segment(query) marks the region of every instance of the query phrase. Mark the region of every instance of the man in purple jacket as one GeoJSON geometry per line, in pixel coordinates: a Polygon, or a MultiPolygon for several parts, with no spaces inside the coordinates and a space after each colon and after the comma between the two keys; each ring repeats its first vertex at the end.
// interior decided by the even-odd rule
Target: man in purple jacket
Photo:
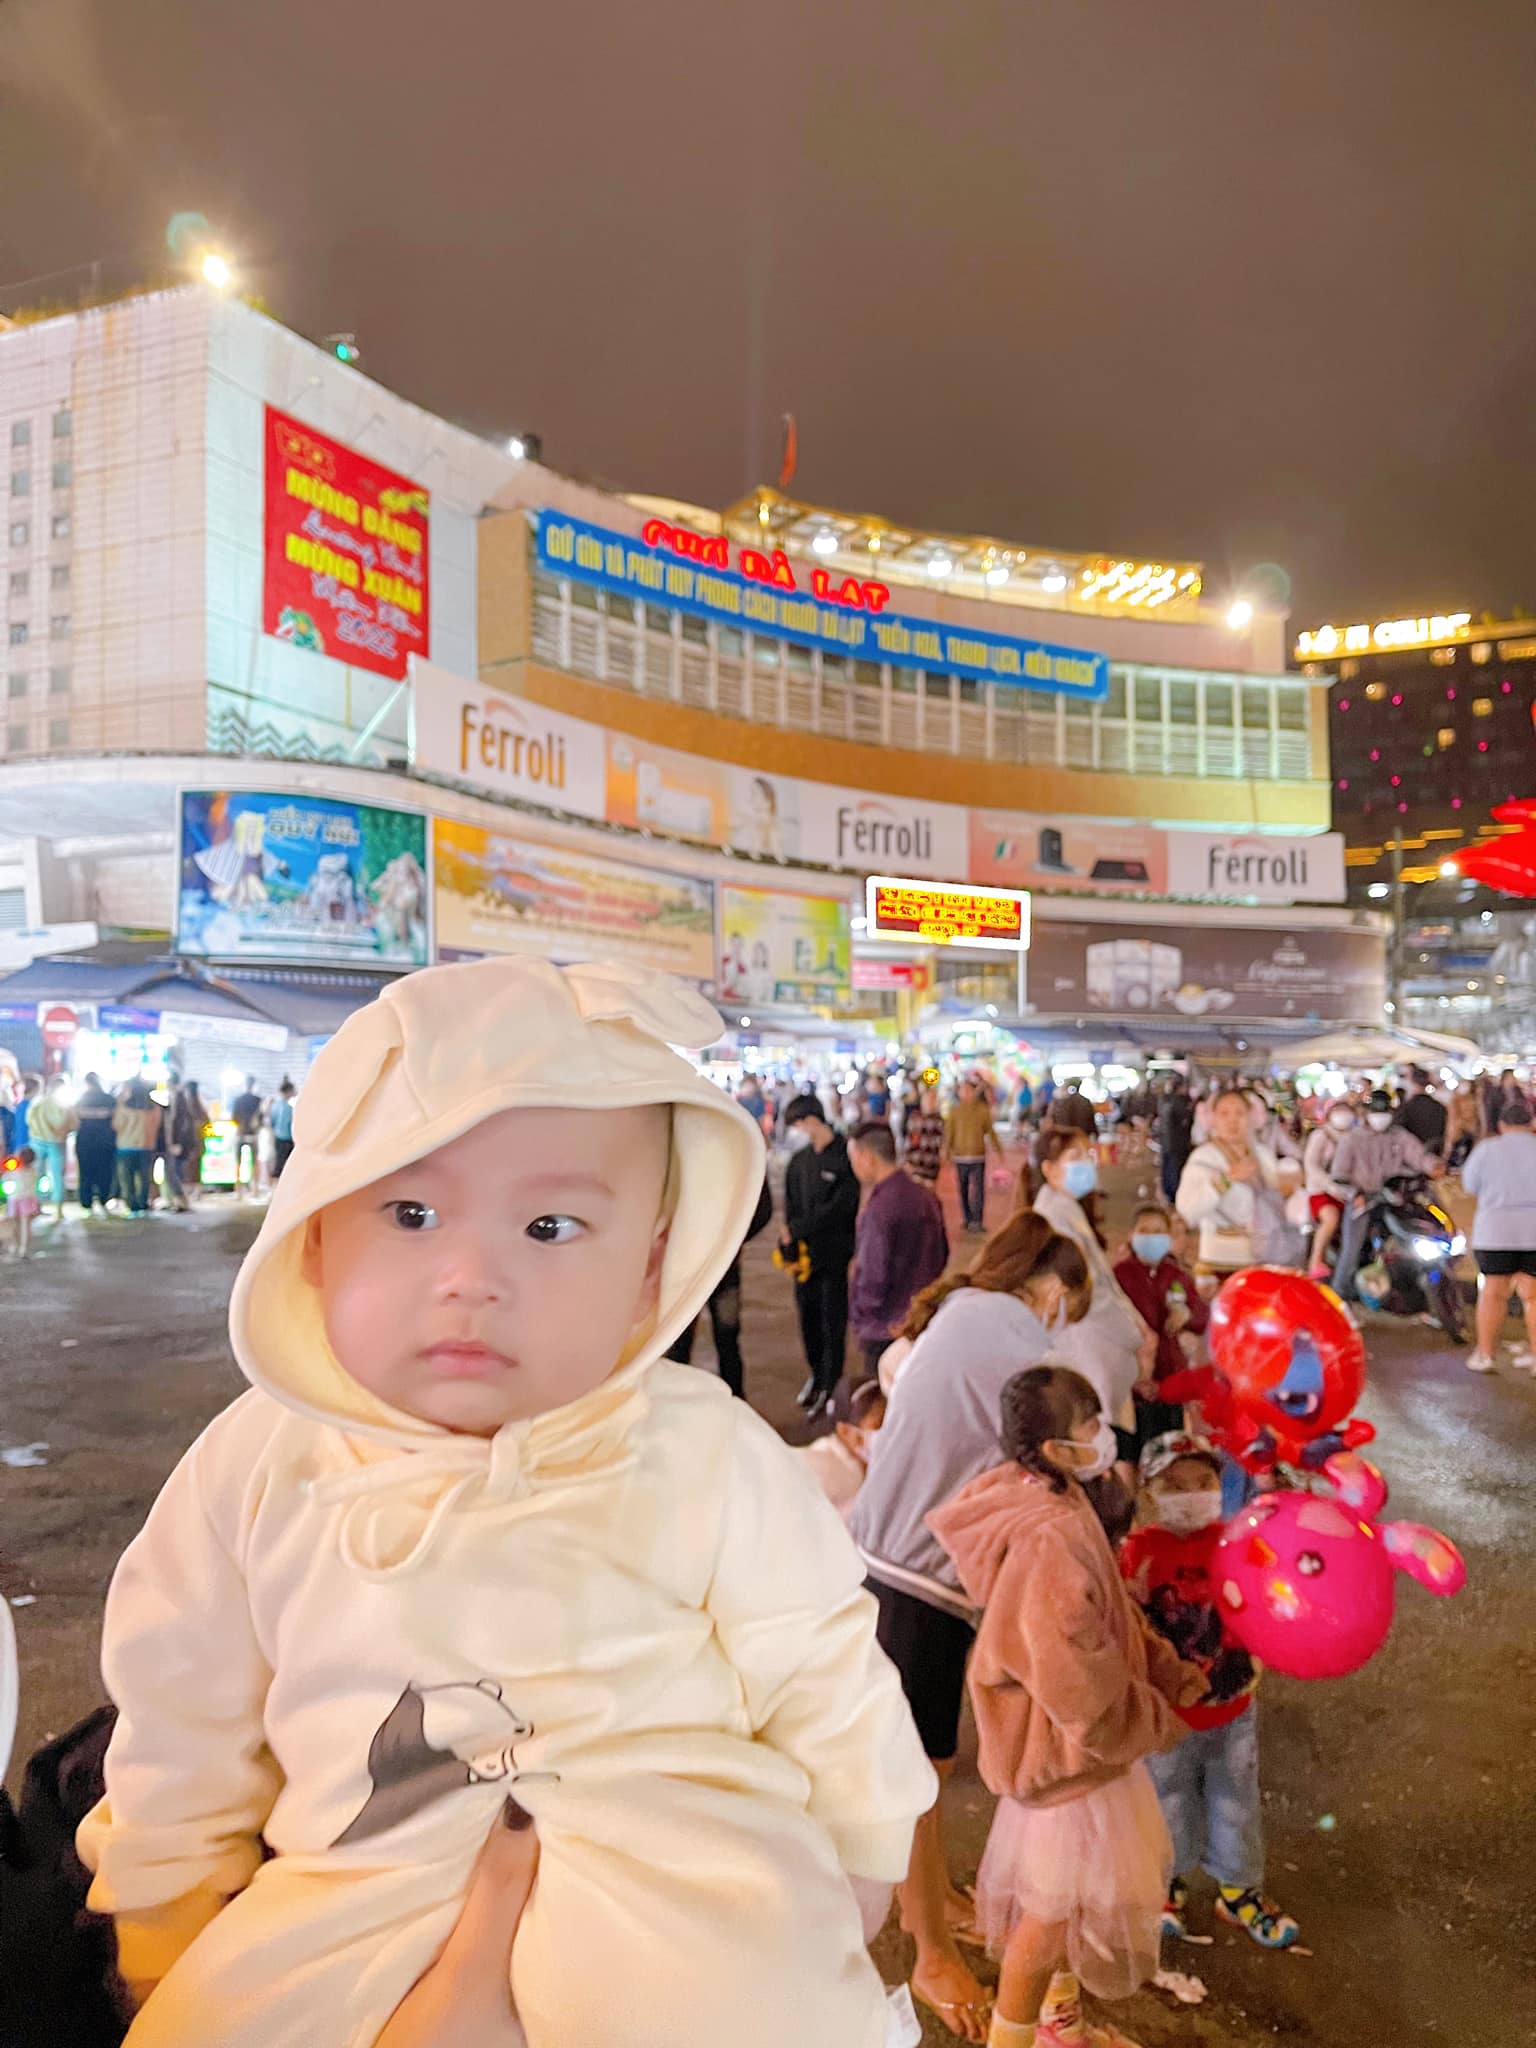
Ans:
{"type": "Polygon", "coordinates": [[[950,1253],[941,1206],[933,1191],[898,1166],[894,1138],[887,1124],[873,1120],[860,1123],[850,1139],[849,1156],[853,1171],[866,1192],[858,1221],[850,1300],[850,1321],[869,1376],[876,1374],[879,1359],[904,1321],[914,1297],[944,1273],[950,1253]]]}

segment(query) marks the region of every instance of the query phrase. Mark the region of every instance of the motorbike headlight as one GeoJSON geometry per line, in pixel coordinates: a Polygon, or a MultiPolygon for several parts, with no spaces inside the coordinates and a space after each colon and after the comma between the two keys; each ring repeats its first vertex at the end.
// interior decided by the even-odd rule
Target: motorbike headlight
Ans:
{"type": "Polygon", "coordinates": [[[1424,1264],[1436,1263],[1453,1254],[1455,1250],[1455,1241],[1420,1236],[1413,1239],[1412,1247],[1415,1257],[1424,1264]]]}
{"type": "Polygon", "coordinates": [[[1451,1257],[1459,1257],[1466,1251],[1466,1239],[1464,1234],[1458,1232],[1451,1238],[1449,1249],[1451,1257]]]}

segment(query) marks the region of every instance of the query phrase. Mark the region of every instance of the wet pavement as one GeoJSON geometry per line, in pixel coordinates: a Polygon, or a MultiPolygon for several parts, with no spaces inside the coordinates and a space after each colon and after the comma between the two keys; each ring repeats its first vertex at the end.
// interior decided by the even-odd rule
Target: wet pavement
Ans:
{"type": "MultiPolygon", "coordinates": [[[[1301,1921],[1307,1954],[1265,1955],[1230,1929],[1167,1960],[1206,1979],[1211,1998],[1194,2012],[1146,1992],[1114,2015],[1143,2045],[1300,2043],[1309,2048],[1513,2048],[1536,2041],[1536,1767],[1533,1763],[1536,1627],[1532,1556],[1536,1514],[1536,1381],[1509,1373],[1477,1379],[1436,1332],[1411,1324],[1370,1325],[1372,1375],[1363,1409],[1381,1432],[1375,1455],[1392,1483],[1390,1513],[1439,1526],[1463,1547],[1471,1581],[1459,1599],[1440,1603],[1401,1579],[1395,1634],[1378,1659],[1352,1678],[1314,1686],[1267,1679],[1262,1700],[1271,1889],[1301,1921]]],[[[0,1263],[0,1448],[43,1444],[37,1465],[0,1465],[0,1588],[12,1601],[23,1661],[19,1756],[99,1702],[96,1650],[103,1593],[112,1566],[183,1447],[243,1385],[224,1344],[223,1311],[235,1269],[261,1211],[214,1198],[194,1215],[43,1226],[43,1255],[24,1267],[0,1263]]],[[[792,1398],[802,1378],[789,1283],[769,1265],[769,1240],[758,1240],[745,1260],[744,1344],[750,1398],[793,1441],[805,1434],[792,1398]]],[[[949,1796],[957,1872],[973,1875],[991,1812],[968,1749],[949,1796]]],[[[910,1951],[890,1932],[877,1951],[893,1982],[910,1951]]],[[[1117,1176],[1110,1221],[1123,1220],[1131,1182],[1117,1176]]],[[[1198,1893],[1191,1928],[1209,1932],[1209,1899],[1198,1893]]],[[[707,1368],[711,1353],[705,1324],[695,1360],[707,1368]]],[[[925,2044],[950,2039],[931,2022],[925,2044]]],[[[1005,1197],[988,1195],[1001,1222],[1005,1197]]]]}

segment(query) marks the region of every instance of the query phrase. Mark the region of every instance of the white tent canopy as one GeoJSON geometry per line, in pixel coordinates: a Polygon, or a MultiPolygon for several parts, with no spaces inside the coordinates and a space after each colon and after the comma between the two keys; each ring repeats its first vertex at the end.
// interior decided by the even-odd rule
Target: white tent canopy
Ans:
{"type": "Polygon", "coordinates": [[[1393,1032],[1363,1028],[1343,1030],[1275,1049],[1274,1064],[1292,1072],[1313,1065],[1365,1068],[1427,1060],[1437,1064],[1447,1058],[1466,1060],[1481,1057],[1473,1042],[1447,1034],[1428,1032],[1393,1032]]]}

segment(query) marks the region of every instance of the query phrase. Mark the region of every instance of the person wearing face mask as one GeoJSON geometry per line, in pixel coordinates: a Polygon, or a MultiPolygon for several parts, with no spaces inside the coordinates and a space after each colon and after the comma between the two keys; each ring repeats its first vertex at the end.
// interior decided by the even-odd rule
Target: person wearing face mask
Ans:
{"type": "Polygon", "coordinates": [[[1255,1694],[1259,1675],[1250,1655],[1227,1635],[1211,1575],[1223,1520],[1220,1455],[1208,1439],[1175,1432],[1148,1444],[1140,1461],[1143,1525],[1125,1542],[1119,1568],[1149,1623],[1179,1656],[1199,1666],[1209,1682],[1205,1697],[1178,1710],[1191,1735],[1176,1750],[1149,1758],[1148,1766],[1173,1839],[1175,1873],[1163,1914],[1163,1931],[1176,1938],[1184,1935],[1188,1875],[1203,1867],[1218,1884],[1217,1918],[1242,1927],[1261,1948],[1284,1949],[1297,1941],[1300,1928],[1263,1893],[1264,1857],[1255,1694]]]}
{"type": "Polygon", "coordinates": [[[1084,1255],[1094,1282],[1093,1304],[1082,1325],[1070,1332],[1056,1354],[1098,1388],[1105,1414],[1124,1435],[1126,1456],[1134,1456],[1134,1386],[1153,1373],[1157,1350],[1156,1339],[1119,1284],[1085,1205],[1098,1189],[1098,1169],[1088,1140],[1077,1130],[1057,1128],[1043,1134],[1038,1164],[1043,1183],[1032,1207],[1052,1228],[1076,1241],[1084,1255]]]}
{"type": "Polygon", "coordinates": [[[1370,1198],[1380,1192],[1391,1178],[1401,1175],[1437,1176],[1441,1163],[1411,1133],[1396,1122],[1392,1097],[1383,1089],[1375,1089],[1367,1099],[1363,1128],[1358,1125],[1341,1136],[1331,1167],[1332,1177],[1352,1198],[1344,1216],[1333,1285],[1346,1298],[1353,1297],[1355,1276],[1370,1198]]]}
{"type": "Polygon", "coordinates": [[[1209,1323],[1210,1307],[1200,1296],[1193,1277],[1173,1255],[1171,1218],[1161,1206],[1147,1203],[1136,1212],[1126,1253],[1113,1265],[1114,1277],[1141,1318],[1157,1340],[1157,1351],[1151,1378],[1138,1381],[1136,1391],[1136,1434],[1138,1448],[1163,1433],[1184,1426],[1182,1407],[1161,1394],[1160,1383],[1186,1371],[1189,1363],[1181,1339],[1203,1335],[1209,1323]]]}
{"type": "Polygon", "coordinates": [[[1264,1208],[1280,1213],[1278,1165],[1273,1155],[1253,1137],[1250,1097],[1239,1089],[1225,1089],[1212,1101],[1209,1114],[1209,1137],[1190,1155],[1178,1188],[1177,1206],[1186,1223],[1199,1230],[1198,1276],[1210,1293],[1230,1274],[1256,1263],[1255,1230],[1264,1208]]]}
{"type": "Polygon", "coordinates": [[[1123,2035],[1085,2027],[1079,1990],[1109,1999],[1126,1997],[1157,1970],[1162,1910],[1173,1871],[1172,1845],[1146,1761],[1188,1735],[1177,1709],[1205,1695],[1206,1675],[1144,1626],[1081,1482],[1105,1470],[1116,1451],[1093,1388],[1077,1373],[1046,1365],[1015,1376],[1003,1390],[1001,1444],[1007,1463],[978,1477],[928,1519],[972,1601],[984,1610],[969,1678],[983,1780],[999,1801],[977,1882],[977,1924],[1002,1966],[990,2041],[997,2048],[1081,2048],[1090,2040],[1134,2048],[1123,2035]]]}
{"type": "MultiPolygon", "coordinates": [[[[1082,1250],[1031,1212],[1017,1214],[987,1242],[970,1272],[948,1274],[918,1296],[903,1328],[912,1345],[892,1390],[884,1426],[868,1440],[868,1473],[846,1517],[878,1606],[877,1638],[901,1678],[925,1752],[943,1782],[954,1770],[967,1658],[974,1638],[976,1610],[948,1554],[925,1518],[998,1460],[998,1413],[1004,1387],[1014,1375],[1051,1357],[1065,1332],[1088,1311],[1093,1286],[1082,1250]]],[[[949,1882],[938,1804],[918,1824],[907,1881],[901,1889],[902,1925],[917,1943],[912,1991],[959,2037],[977,2043],[985,2038],[987,1994],[957,1949],[955,1929],[968,1929],[972,1903],[949,1882]]]]}
{"type": "Polygon", "coordinates": [[[1308,1138],[1304,1156],[1305,1188],[1314,1224],[1309,1277],[1318,1283],[1328,1280],[1332,1269],[1327,1255],[1348,1201],[1348,1193],[1331,1172],[1335,1155],[1344,1136],[1356,1127],[1356,1111],[1347,1102],[1337,1101],[1330,1106],[1323,1121],[1308,1138]]]}

